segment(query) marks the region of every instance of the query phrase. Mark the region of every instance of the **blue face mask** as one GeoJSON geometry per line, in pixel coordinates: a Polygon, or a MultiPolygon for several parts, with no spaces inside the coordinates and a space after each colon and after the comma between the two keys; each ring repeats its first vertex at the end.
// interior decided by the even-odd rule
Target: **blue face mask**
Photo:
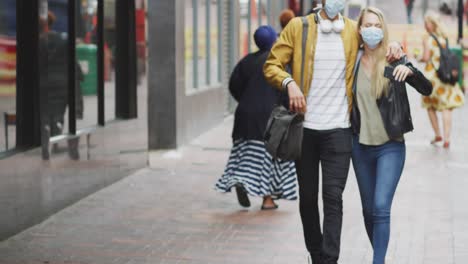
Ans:
{"type": "Polygon", "coordinates": [[[365,27],[367,28],[362,27],[361,30],[361,35],[366,45],[371,49],[375,49],[382,40],[384,38],[384,34],[382,29],[375,27],[365,27]]]}
{"type": "Polygon", "coordinates": [[[345,0],[327,0],[324,8],[329,18],[335,18],[345,7],[345,0]]]}

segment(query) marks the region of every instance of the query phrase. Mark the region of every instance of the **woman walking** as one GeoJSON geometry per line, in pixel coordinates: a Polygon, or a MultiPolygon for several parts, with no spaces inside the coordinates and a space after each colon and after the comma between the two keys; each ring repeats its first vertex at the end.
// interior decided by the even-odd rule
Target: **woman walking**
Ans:
{"type": "Polygon", "coordinates": [[[263,197],[262,210],[269,210],[278,208],[274,200],[280,198],[290,200],[297,200],[296,185],[296,174],[294,162],[290,162],[273,159],[266,150],[263,141],[263,136],[269,116],[276,103],[287,100],[287,96],[282,97],[281,93],[272,88],[265,80],[263,73],[263,66],[271,48],[277,37],[276,31],[270,26],[261,26],[256,31],[254,35],[255,42],[260,51],[249,54],[237,64],[230,78],[229,87],[230,93],[238,103],[235,114],[234,127],[232,134],[233,146],[228,163],[222,176],[216,184],[216,189],[221,192],[229,192],[234,186],[240,204],[245,207],[250,207],[249,195],[263,197]]]}
{"type": "Polygon", "coordinates": [[[456,108],[461,107],[464,103],[464,96],[462,91],[459,86],[458,82],[455,84],[451,84],[442,82],[437,75],[437,70],[440,66],[441,52],[436,40],[445,48],[447,36],[441,23],[439,15],[433,12],[429,12],[425,17],[425,27],[428,34],[423,41],[424,48],[422,62],[426,63],[424,74],[432,83],[434,90],[430,96],[426,96],[422,98],[422,106],[427,109],[432,127],[435,133],[435,138],[430,142],[433,144],[444,141],[443,147],[447,149],[450,145],[450,141],[452,122],[452,110],[456,108]],[[442,117],[444,133],[442,137],[439,125],[438,117],[436,112],[442,112],[442,117]]]}
{"type": "Polygon", "coordinates": [[[398,62],[388,65],[385,58],[388,42],[388,33],[382,12],[378,9],[369,7],[363,10],[358,21],[359,37],[364,46],[364,50],[355,70],[355,78],[353,86],[354,98],[352,117],[352,124],[354,135],[352,154],[352,160],[360,192],[366,230],[374,251],[373,258],[373,264],[384,264],[390,235],[390,214],[393,198],[404,166],[406,149],[403,135],[413,129],[405,82],[416,88],[421,94],[428,95],[432,92],[432,85],[423,75],[404,58],[398,62]]]}

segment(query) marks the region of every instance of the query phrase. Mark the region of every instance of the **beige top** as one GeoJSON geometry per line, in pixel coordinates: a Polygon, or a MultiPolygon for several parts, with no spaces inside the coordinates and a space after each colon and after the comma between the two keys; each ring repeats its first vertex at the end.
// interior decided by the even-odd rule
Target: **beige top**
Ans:
{"type": "Polygon", "coordinates": [[[371,92],[371,79],[364,71],[362,65],[358,71],[357,82],[357,104],[359,109],[361,126],[360,128],[359,143],[372,146],[382,145],[389,141],[390,139],[385,129],[384,125],[376,99],[371,92]]]}

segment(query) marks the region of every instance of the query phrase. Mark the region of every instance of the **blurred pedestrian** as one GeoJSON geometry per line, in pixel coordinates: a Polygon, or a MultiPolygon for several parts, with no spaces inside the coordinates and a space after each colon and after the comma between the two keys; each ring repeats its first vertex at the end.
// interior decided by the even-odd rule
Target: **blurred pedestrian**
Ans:
{"type": "Polygon", "coordinates": [[[443,14],[447,16],[451,16],[453,13],[452,9],[450,7],[447,2],[444,1],[440,6],[439,9],[440,13],[443,14]]]}
{"type": "Polygon", "coordinates": [[[368,7],[362,11],[358,23],[360,42],[364,44],[364,51],[358,60],[353,87],[354,95],[352,122],[354,136],[352,154],[352,159],[361,197],[364,217],[365,227],[373,249],[373,264],[384,264],[390,236],[390,213],[393,198],[404,167],[406,151],[404,139],[404,134],[413,129],[405,81],[422,94],[429,95],[432,91],[432,84],[412,64],[407,62],[406,57],[388,66],[385,56],[388,44],[389,34],[382,12],[376,8],[368,7]],[[389,75],[384,75],[386,68],[390,69],[389,75]]]}
{"type": "Polygon", "coordinates": [[[280,24],[282,29],[284,29],[291,19],[295,17],[295,16],[294,12],[290,9],[284,9],[280,14],[279,18],[280,24]]]}
{"type": "Polygon", "coordinates": [[[444,48],[446,44],[447,35],[441,22],[439,14],[429,10],[425,17],[425,27],[428,34],[424,37],[423,42],[424,51],[421,61],[426,63],[424,73],[432,83],[434,89],[431,95],[422,97],[422,106],[427,109],[432,126],[435,133],[435,138],[430,142],[433,144],[444,141],[443,148],[449,148],[450,144],[450,140],[452,123],[452,110],[456,108],[461,107],[464,103],[465,98],[463,93],[459,86],[458,82],[452,85],[441,81],[437,75],[437,71],[440,66],[441,53],[436,38],[444,48]],[[442,113],[444,133],[443,138],[439,126],[438,117],[436,111],[442,113]]]}
{"type": "Polygon", "coordinates": [[[233,146],[228,162],[223,175],[216,183],[216,189],[221,192],[229,192],[234,186],[240,204],[245,207],[250,207],[249,195],[263,197],[262,210],[269,210],[279,208],[274,200],[278,199],[297,200],[296,181],[296,173],[294,162],[284,161],[273,159],[264,146],[263,135],[271,112],[276,104],[282,101],[282,96],[280,92],[273,89],[265,80],[262,69],[271,48],[277,37],[277,32],[270,26],[260,26],[254,34],[254,39],[259,51],[249,54],[238,63],[230,77],[229,88],[231,94],[238,103],[235,113],[234,127],[232,132],[233,146]]]}
{"type": "MultiPolygon", "coordinates": [[[[291,111],[304,114],[304,126],[301,157],[296,163],[299,184],[300,210],[305,242],[309,255],[309,262],[318,263],[337,264],[339,259],[343,209],[343,193],[346,185],[351,159],[352,135],[350,120],[350,112],[352,108],[352,87],[354,76],[354,70],[359,47],[359,42],[356,22],[341,15],[346,5],[346,0],[323,0],[323,8],[316,14],[311,14],[303,18],[294,18],[282,33],[272,49],[264,67],[264,71],[267,81],[280,90],[288,91],[291,111]],[[319,167],[322,171],[323,229],[321,225],[318,202],[319,188],[319,167]],[[292,75],[286,71],[288,63],[292,66],[292,75]],[[304,28],[308,28],[307,35],[303,35],[304,28]]],[[[401,45],[392,43],[388,59],[401,56],[401,45]]]]}
{"type": "MultiPolygon", "coordinates": [[[[40,75],[47,78],[41,78],[40,85],[47,95],[46,100],[46,106],[43,110],[44,124],[47,127],[50,137],[62,135],[64,127],[64,116],[68,105],[69,107],[68,70],[67,66],[69,62],[67,54],[68,45],[67,34],[64,32],[55,32],[52,28],[57,19],[54,13],[49,10],[47,19],[40,19],[41,30],[40,37],[40,52],[41,56],[40,61],[41,65],[40,70],[40,75]]],[[[84,78],[83,73],[79,64],[75,64],[76,69],[75,102],[76,118],[83,119],[83,98],[80,85],[84,78]]],[[[79,154],[77,148],[79,138],[75,138],[68,141],[68,149],[70,157],[75,160],[79,159],[79,154]]],[[[52,147],[52,152],[59,152],[59,148],[58,143],[54,143],[52,147]]]]}
{"type": "Polygon", "coordinates": [[[299,0],[288,0],[288,8],[292,10],[295,14],[295,16],[299,16],[301,15],[300,4],[298,1],[299,0]]]}
{"type": "Polygon", "coordinates": [[[466,24],[468,25],[468,0],[466,2],[465,0],[464,11],[466,24]]]}
{"type": "Polygon", "coordinates": [[[412,17],[412,13],[414,5],[414,1],[416,0],[405,0],[405,4],[407,12],[407,14],[408,24],[412,24],[413,22],[412,17]]]}

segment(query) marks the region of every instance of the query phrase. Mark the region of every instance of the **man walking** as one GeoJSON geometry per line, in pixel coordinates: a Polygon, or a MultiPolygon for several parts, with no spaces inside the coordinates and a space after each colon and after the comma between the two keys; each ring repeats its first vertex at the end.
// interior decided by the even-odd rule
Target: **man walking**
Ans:
{"type": "MultiPolygon", "coordinates": [[[[354,67],[359,49],[359,40],[356,22],[340,15],[345,6],[345,0],[323,0],[324,8],[316,14],[312,14],[304,18],[294,18],[283,31],[272,49],[264,67],[264,73],[267,81],[274,86],[289,93],[291,111],[305,114],[302,150],[302,158],[295,163],[298,176],[300,203],[300,210],[306,246],[313,264],[337,264],[339,259],[343,211],[342,207],[342,195],[346,184],[350,163],[352,136],[349,119],[353,94],[352,89],[354,67]],[[319,162],[322,169],[322,181],[324,217],[322,235],[318,205],[319,179],[319,162]],[[303,27],[308,27],[305,39],[306,46],[302,48],[303,36],[303,27]],[[292,77],[285,69],[287,64],[292,66],[292,77]],[[297,82],[302,85],[302,91],[297,82]]],[[[402,48],[397,44],[392,46],[391,55],[399,53],[402,48]]]]}

